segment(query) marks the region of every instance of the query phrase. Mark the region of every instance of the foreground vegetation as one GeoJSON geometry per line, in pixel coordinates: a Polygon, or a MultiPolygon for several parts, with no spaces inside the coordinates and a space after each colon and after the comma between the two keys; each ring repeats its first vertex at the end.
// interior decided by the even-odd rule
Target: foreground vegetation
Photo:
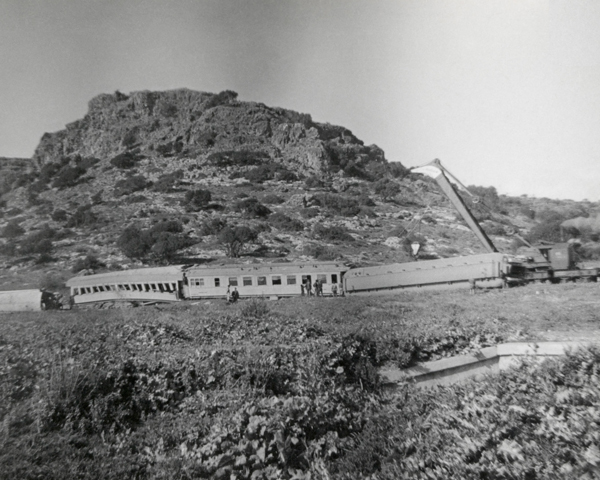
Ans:
{"type": "Polygon", "coordinates": [[[0,477],[5,478],[207,478],[272,479],[367,478],[568,478],[597,475],[600,458],[598,431],[600,396],[597,381],[600,352],[592,349],[542,369],[530,365],[482,383],[420,391],[408,386],[392,396],[380,385],[376,370],[385,363],[405,366],[510,340],[543,338],[544,332],[568,326],[587,335],[597,330],[596,285],[527,287],[478,295],[461,292],[414,294],[374,298],[294,299],[281,302],[245,301],[230,306],[215,301],[126,310],[25,313],[0,316],[0,477]]]}

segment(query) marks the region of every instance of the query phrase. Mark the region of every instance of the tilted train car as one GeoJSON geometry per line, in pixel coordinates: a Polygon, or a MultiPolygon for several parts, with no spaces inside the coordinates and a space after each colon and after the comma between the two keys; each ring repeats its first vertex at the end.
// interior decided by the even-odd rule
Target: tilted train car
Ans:
{"type": "Polygon", "coordinates": [[[68,280],[66,284],[70,289],[70,293],[74,304],[80,304],[115,301],[166,302],[178,301],[182,295],[184,279],[183,271],[181,266],[162,267],[138,269],[75,277],[68,280]]]}
{"type": "Polygon", "coordinates": [[[345,274],[344,287],[346,294],[362,294],[370,295],[391,293],[396,290],[409,288],[438,289],[467,288],[495,288],[519,281],[517,270],[520,266],[511,264],[511,257],[498,253],[485,254],[378,266],[351,269],[345,274]]]}
{"type": "Polygon", "coordinates": [[[67,281],[74,304],[119,301],[154,302],[174,302],[184,299],[213,298],[226,298],[228,286],[231,290],[237,289],[241,297],[254,297],[258,296],[275,297],[297,296],[301,295],[301,284],[306,280],[312,283],[318,279],[323,285],[323,295],[332,294],[331,286],[342,282],[343,276],[348,269],[343,263],[329,262],[317,263],[291,263],[195,266],[176,266],[138,269],[75,277],[67,281]]]}

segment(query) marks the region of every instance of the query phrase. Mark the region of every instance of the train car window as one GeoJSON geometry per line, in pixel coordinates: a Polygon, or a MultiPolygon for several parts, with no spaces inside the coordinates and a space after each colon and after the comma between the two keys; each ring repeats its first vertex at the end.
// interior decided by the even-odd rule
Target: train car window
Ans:
{"type": "Polygon", "coordinates": [[[324,284],[327,283],[327,275],[325,274],[317,274],[317,280],[324,284]]]}
{"type": "Polygon", "coordinates": [[[337,282],[337,274],[332,274],[331,276],[331,280],[332,284],[338,283],[337,282]]]}
{"type": "Polygon", "coordinates": [[[214,285],[215,287],[219,287],[220,285],[220,278],[214,278],[214,285]]]}
{"type": "Polygon", "coordinates": [[[296,283],[296,276],[294,275],[288,275],[287,278],[287,285],[295,285],[296,283]]]}
{"type": "Polygon", "coordinates": [[[142,284],[138,284],[138,287],[139,291],[143,291],[143,286],[142,284]]]}
{"type": "Polygon", "coordinates": [[[197,278],[193,280],[192,279],[192,283],[196,286],[204,286],[204,278],[197,278]]]}
{"type": "Polygon", "coordinates": [[[264,276],[259,276],[257,282],[257,283],[259,286],[263,285],[267,285],[266,277],[264,276]]]}
{"type": "Polygon", "coordinates": [[[99,288],[95,286],[93,288],[93,292],[96,293],[100,290],[97,289],[99,288]]]}
{"type": "Polygon", "coordinates": [[[282,283],[282,281],[281,276],[272,276],[272,285],[281,285],[282,283]]]}
{"type": "Polygon", "coordinates": [[[129,284],[125,284],[125,286],[124,284],[125,290],[130,291],[131,289],[130,285],[129,284]]]}
{"type": "Polygon", "coordinates": [[[252,286],[252,277],[243,277],[243,285],[246,286],[252,286]]]}
{"type": "Polygon", "coordinates": [[[229,285],[232,286],[238,286],[238,281],[237,277],[229,277],[229,285]]]}

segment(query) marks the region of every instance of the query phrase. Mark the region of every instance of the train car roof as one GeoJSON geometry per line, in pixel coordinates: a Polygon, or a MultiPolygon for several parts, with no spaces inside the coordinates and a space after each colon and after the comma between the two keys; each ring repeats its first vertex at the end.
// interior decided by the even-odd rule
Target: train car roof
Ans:
{"type": "Polygon", "coordinates": [[[259,264],[239,264],[213,265],[205,266],[201,265],[188,267],[185,271],[188,276],[193,277],[194,275],[203,276],[232,276],[248,274],[256,275],[259,274],[282,274],[301,273],[304,271],[314,273],[318,272],[345,271],[350,268],[341,262],[305,262],[303,263],[281,263],[259,264]]]}
{"type": "Polygon", "coordinates": [[[169,266],[163,267],[136,269],[98,274],[73,277],[66,282],[66,287],[75,287],[119,283],[135,283],[158,282],[172,282],[182,280],[183,276],[182,270],[182,266],[169,266]]]}

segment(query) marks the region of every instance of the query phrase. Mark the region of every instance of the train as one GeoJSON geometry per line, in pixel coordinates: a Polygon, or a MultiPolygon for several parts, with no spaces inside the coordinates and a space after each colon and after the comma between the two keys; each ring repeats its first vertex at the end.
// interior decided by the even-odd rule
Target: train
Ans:
{"type": "Polygon", "coordinates": [[[301,296],[304,292],[302,285],[318,280],[322,287],[322,296],[384,294],[406,289],[496,288],[520,284],[523,274],[519,263],[512,262],[512,257],[498,253],[486,254],[357,268],[342,262],[326,262],[237,264],[174,266],[135,269],[91,275],[76,276],[67,281],[71,297],[71,303],[77,305],[121,301],[148,303],[217,298],[227,298],[227,291],[237,290],[241,298],[261,297],[274,298],[301,296]]]}
{"type": "Polygon", "coordinates": [[[307,262],[302,263],[227,264],[213,265],[172,266],[136,269],[73,277],[67,281],[73,305],[78,305],[103,302],[124,301],[145,303],[160,302],[174,302],[207,298],[225,298],[228,291],[237,290],[240,298],[259,297],[277,298],[303,295],[302,285],[307,283],[313,284],[317,279],[322,286],[323,296],[333,296],[339,285],[343,285],[343,276],[350,268],[342,262],[307,262]]]}

